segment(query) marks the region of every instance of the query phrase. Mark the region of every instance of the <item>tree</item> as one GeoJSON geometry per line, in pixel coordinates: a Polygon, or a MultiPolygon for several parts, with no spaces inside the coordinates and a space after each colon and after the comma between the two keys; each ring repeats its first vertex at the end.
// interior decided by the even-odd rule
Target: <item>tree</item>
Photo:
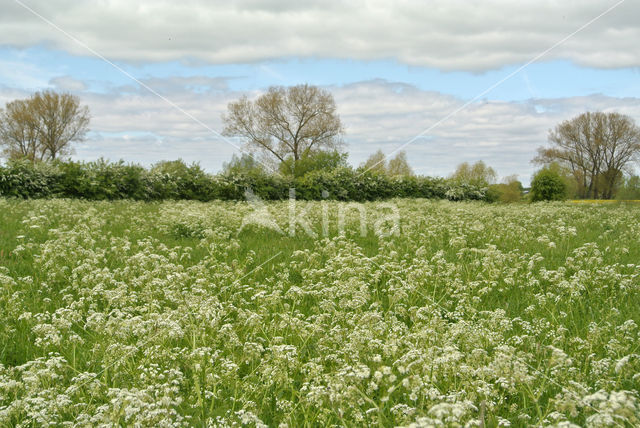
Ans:
{"type": "Polygon", "coordinates": [[[366,171],[371,171],[375,173],[386,174],[386,157],[381,150],[378,150],[368,158],[360,167],[361,170],[366,171]]]}
{"type": "Polygon", "coordinates": [[[474,185],[480,187],[485,187],[496,182],[497,174],[495,170],[487,165],[482,161],[479,161],[471,165],[467,162],[458,165],[451,178],[458,183],[474,185]]]}
{"type": "Polygon", "coordinates": [[[562,200],[566,198],[567,192],[567,186],[562,176],[551,168],[545,167],[536,173],[533,178],[531,184],[531,200],[534,202],[539,201],[562,200]]]}
{"type": "Polygon", "coordinates": [[[0,144],[3,148],[3,154],[10,159],[18,159],[25,158],[32,161],[40,160],[42,154],[38,137],[37,119],[27,100],[16,100],[6,104],[5,109],[0,111],[0,144]]]}
{"type": "Polygon", "coordinates": [[[38,119],[38,132],[42,150],[50,160],[55,160],[58,156],[70,153],[70,143],[84,140],[90,119],[88,106],[81,106],[79,98],[68,93],[61,94],[51,91],[37,92],[30,101],[38,119]]]}
{"type": "Polygon", "coordinates": [[[521,182],[517,180],[516,174],[503,178],[502,183],[489,185],[487,192],[486,199],[490,202],[497,202],[497,201],[505,203],[517,202],[521,200],[524,189],[521,182]]]}
{"type": "Polygon", "coordinates": [[[0,143],[4,148],[4,154],[10,158],[26,158],[33,161],[54,160],[62,155],[71,153],[70,143],[84,140],[88,127],[90,116],[88,107],[80,105],[79,98],[68,93],[60,94],[52,91],[36,92],[29,99],[12,101],[6,104],[5,109],[0,115],[0,143]]]}
{"type": "Polygon", "coordinates": [[[151,172],[156,173],[169,175],[173,177],[185,177],[189,175],[189,168],[200,168],[198,164],[194,163],[190,166],[185,163],[181,158],[177,160],[169,161],[160,161],[154,164],[150,168],[151,172]]]}
{"type": "Polygon", "coordinates": [[[414,173],[411,167],[408,163],[406,153],[405,151],[398,152],[395,157],[391,159],[387,162],[386,157],[381,150],[378,150],[373,154],[358,168],[363,171],[371,171],[375,173],[384,174],[391,176],[413,176],[414,173]]]}
{"type": "Polygon", "coordinates": [[[333,170],[337,168],[349,166],[347,162],[348,154],[335,150],[330,151],[315,151],[305,158],[301,159],[293,165],[293,157],[289,156],[285,161],[280,164],[280,172],[284,175],[292,175],[297,177],[301,177],[313,171],[324,170],[333,170]]]}
{"type": "Polygon", "coordinates": [[[616,193],[616,199],[623,200],[640,200],[640,176],[633,174],[624,179],[616,193]]]}
{"type": "Polygon", "coordinates": [[[579,197],[612,199],[616,187],[622,178],[625,169],[631,161],[637,160],[640,153],[640,129],[630,117],[617,113],[587,112],[560,124],[548,134],[551,147],[542,147],[538,149],[538,156],[534,159],[534,163],[545,164],[555,161],[570,170],[578,186],[579,197]]]}
{"type": "Polygon", "coordinates": [[[230,162],[224,162],[222,168],[222,173],[226,175],[241,174],[264,174],[264,166],[251,154],[244,153],[240,156],[233,154],[230,162]]]}
{"type": "Polygon", "coordinates": [[[387,171],[388,175],[393,176],[413,176],[414,172],[408,163],[405,151],[400,151],[394,158],[389,160],[387,167],[387,171]]]}
{"type": "Polygon", "coordinates": [[[306,158],[316,151],[336,148],[340,146],[343,127],[336,111],[336,106],[332,95],[328,91],[306,84],[290,87],[272,87],[252,102],[245,95],[237,101],[229,103],[227,113],[222,118],[225,125],[223,133],[228,136],[244,138],[251,149],[264,152],[281,163],[291,158],[290,164],[293,172],[297,162],[306,158]]]}

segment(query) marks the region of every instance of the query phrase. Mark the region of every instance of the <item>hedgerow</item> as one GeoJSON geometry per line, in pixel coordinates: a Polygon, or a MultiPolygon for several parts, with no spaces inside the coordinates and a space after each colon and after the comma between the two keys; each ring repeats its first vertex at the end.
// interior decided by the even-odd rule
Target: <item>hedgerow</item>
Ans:
{"type": "Polygon", "coordinates": [[[325,171],[315,171],[298,178],[258,173],[208,174],[198,164],[188,165],[181,161],[164,162],[147,169],[139,165],[99,160],[91,162],[78,162],[32,163],[28,161],[10,161],[0,168],[0,196],[24,198],[70,198],[92,200],[116,200],[127,199],[147,201],[158,200],[244,200],[247,188],[264,200],[281,200],[289,198],[291,189],[295,189],[296,199],[311,200],[370,201],[399,197],[459,200],[485,200],[486,189],[469,185],[454,183],[446,179],[420,176],[416,177],[393,177],[369,171],[363,173],[350,168],[341,168],[325,171]]]}

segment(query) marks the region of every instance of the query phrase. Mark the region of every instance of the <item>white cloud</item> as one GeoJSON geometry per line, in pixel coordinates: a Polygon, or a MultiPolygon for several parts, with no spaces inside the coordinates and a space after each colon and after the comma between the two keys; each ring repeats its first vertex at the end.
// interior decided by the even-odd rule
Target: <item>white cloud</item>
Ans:
{"type": "Polygon", "coordinates": [[[47,74],[42,70],[35,66],[24,62],[3,60],[0,59],[0,85],[7,86],[20,87],[43,88],[47,86],[47,79],[42,76],[47,74]]]}
{"type": "MultiPolygon", "coordinates": [[[[360,59],[395,59],[406,64],[432,67],[444,70],[482,71],[527,61],[616,4],[618,0],[546,1],[530,1],[493,0],[478,2],[451,0],[390,2],[386,0],[324,1],[303,2],[291,0],[213,2],[202,0],[171,1],[167,0],[79,2],[68,0],[32,0],[27,5],[108,58],[132,61],[200,60],[217,63],[236,63],[288,57],[318,57],[360,59]]],[[[640,67],[640,52],[637,48],[640,32],[637,18],[640,14],[640,1],[627,1],[548,54],[545,59],[561,58],[571,60],[581,65],[600,68],[640,67]]],[[[44,43],[76,54],[89,55],[87,51],[16,3],[5,2],[0,20],[0,45],[24,47],[44,43]]]]}
{"type": "Polygon", "coordinates": [[[49,81],[49,84],[58,90],[73,92],[79,92],[83,91],[87,89],[87,85],[83,81],[73,78],[69,76],[61,76],[53,78],[49,81]]]}

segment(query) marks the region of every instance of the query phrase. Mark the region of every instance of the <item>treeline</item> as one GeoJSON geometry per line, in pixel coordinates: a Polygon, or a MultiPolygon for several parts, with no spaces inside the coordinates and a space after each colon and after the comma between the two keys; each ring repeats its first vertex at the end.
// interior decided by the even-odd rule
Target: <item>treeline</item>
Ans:
{"type": "MultiPolygon", "coordinates": [[[[540,147],[534,162],[545,166],[538,174],[542,174],[541,180],[545,182],[545,189],[556,195],[565,195],[572,198],[589,199],[608,199],[637,196],[635,189],[634,166],[640,158],[640,129],[631,117],[615,112],[586,112],[572,119],[560,123],[549,135],[550,146],[540,147]],[[553,186],[556,190],[550,191],[553,186]]],[[[532,187],[537,182],[534,176],[532,187]]]]}
{"type": "Polygon", "coordinates": [[[217,200],[244,200],[247,188],[264,200],[281,200],[289,198],[290,189],[294,187],[297,199],[316,200],[366,201],[400,197],[458,200],[484,200],[487,195],[486,188],[458,183],[453,180],[420,176],[391,176],[373,171],[361,171],[348,167],[341,167],[330,170],[313,171],[301,177],[267,174],[259,171],[245,172],[227,172],[214,175],[207,173],[197,164],[188,165],[181,161],[160,162],[149,168],[134,164],[126,164],[122,161],[114,163],[102,160],[91,162],[57,161],[49,162],[31,162],[27,160],[14,160],[0,167],[0,196],[26,198],[78,198],[90,200],[108,200],[129,199],[147,201],[155,201],[168,199],[208,201],[217,200]]]}

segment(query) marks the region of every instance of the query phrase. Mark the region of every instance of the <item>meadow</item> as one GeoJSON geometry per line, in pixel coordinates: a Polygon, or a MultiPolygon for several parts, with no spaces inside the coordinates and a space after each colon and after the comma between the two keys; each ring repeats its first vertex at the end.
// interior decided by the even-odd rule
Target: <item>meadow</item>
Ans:
{"type": "Polygon", "coordinates": [[[35,200],[0,199],[0,426],[412,426],[416,427],[501,426],[639,426],[640,418],[640,206],[555,203],[497,205],[484,203],[404,199],[358,204],[328,201],[297,202],[298,213],[305,209],[313,236],[299,227],[290,235],[290,202],[268,202],[264,206],[283,233],[245,220],[256,208],[245,202],[91,202],[65,199],[35,200]]]}

